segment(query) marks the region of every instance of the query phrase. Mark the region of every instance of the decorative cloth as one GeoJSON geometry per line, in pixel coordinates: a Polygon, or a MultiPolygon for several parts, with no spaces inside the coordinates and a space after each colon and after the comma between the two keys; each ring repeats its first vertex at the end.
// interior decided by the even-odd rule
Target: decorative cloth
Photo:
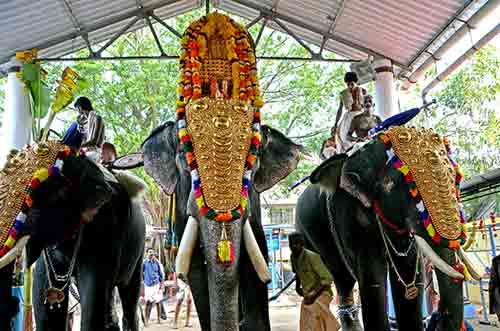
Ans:
{"type": "Polygon", "coordinates": [[[300,316],[300,331],[334,331],[339,330],[341,326],[331,311],[329,306],[332,300],[332,295],[325,290],[311,305],[305,305],[302,301],[300,316]]]}
{"type": "Polygon", "coordinates": [[[71,149],[57,141],[49,141],[31,147],[27,146],[18,153],[9,155],[7,164],[0,172],[0,258],[5,256],[15,245],[17,241],[23,233],[24,224],[33,202],[31,194],[42,182],[53,176],[57,176],[61,174],[64,162],[71,153],[71,149]]]}
{"type": "Polygon", "coordinates": [[[356,141],[351,138],[349,133],[351,128],[352,121],[355,117],[364,113],[364,110],[358,111],[351,111],[345,112],[342,116],[341,120],[339,122],[338,130],[339,130],[336,141],[337,145],[337,153],[343,153],[350,149],[354,145],[356,141]]]}
{"type": "Polygon", "coordinates": [[[158,284],[151,286],[145,286],[144,299],[146,302],[153,303],[160,303],[163,299],[163,292],[159,283],[158,284]]]}

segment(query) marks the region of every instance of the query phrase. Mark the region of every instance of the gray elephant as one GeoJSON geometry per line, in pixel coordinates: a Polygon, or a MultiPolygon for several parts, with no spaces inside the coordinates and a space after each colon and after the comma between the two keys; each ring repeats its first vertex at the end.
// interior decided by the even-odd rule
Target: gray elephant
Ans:
{"type": "MultiPolygon", "coordinates": [[[[37,330],[66,330],[66,320],[68,301],[68,283],[72,274],[76,279],[81,298],[81,331],[110,330],[119,330],[117,322],[112,316],[111,301],[114,288],[118,287],[124,311],[124,324],[128,330],[138,330],[137,306],[140,293],[142,274],[142,261],[145,232],[145,224],[140,205],[132,200],[145,186],[131,177],[118,181],[104,175],[103,170],[84,156],[76,155],[60,143],[52,142],[23,150],[14,157],[1,175],[10,174],[10,178],[1,177],[0,186],[14,192],[16,183],[27,183],[29,196],[18,215],[27,215],[15,246],[0,259],[0,330],[10,330],[9,323],[12,311],[11,298],[12,259],[26,244],[27,252],[27,265],[31,266],[39,257],[34,274],[33,299],[37,330]]],[[[13,204],[8,196],[0,201],[4,210],[13,204]]]]}
{"type": "Polygon", "coordinates": [[[430,130],[395,127],[364,144],[358,146],[348,154],[336,155],[327,160],[314,171],[310,178],[312,184],[300,196],[297,208],[296,228],[306,236],[308,247],[320,253],[332,273],[340,298],[339,312],[343,330],[361,330],[353,305],[352,290],[356,280],[359,284],[365,330],[389,330],[386,306],[386,277],[388,270],[399,331],[422,331],[421,307],[422,285],[422,264],[420,252],[429,257],[436,268],[440,290],[440,307],[443,317],[439,323],[438,330],[454,331],[460,330],[463,317],[463,305],[462,286],[464,264],[473,277],[480,277],[459,247],[464,238],[456,182],[459,176],[448,154],[447,147],[439,136],[430,130]]]}
{"type": "Polygon", "coordinates": [[[260,94],[254,45],[250,34],[240,25],[224,14],[214,12],[191,23],[184,33],[181,44],[180,71],[176,116],[176,123],[169,122],[153,132],[142,148],[145,169],[168,194],[176,193],[177,232],[181,238],[176,260],[176,273],[190,283],[202,328],[207,331],[270,330],[266,284],[270,279],[267,262],[267,249],[261,221],[259,194],[271,187],[290,173],[297,165],[301,148],[277,131],[262,125],[260,109],[263,105],[260,94]]]}
{"type": "Polygon", "coordinates": [[[270,330],[268,311],[268,294],[266,282],[270,279],[267,270],[267,247],[261,221],[259,194],[273,186],[295,168],[298,162],[300,147],[277,131],[266,126],[262,126],[262,150],[259,160],[259,164],[252,176],[253,184],[249,192],[250,198],[245,212],[237,226],[231,225],[231,235],[235,249],[235,260],[230,267],[218,263],[212,247],[220,241],[220,224],[209,219],[200,216],[194,193],[191,188],[191,177],[178,150],[177,130],[173,122],[167,122],[153,132],[143,145],[144,165],[146,172],[151,175],[167,194],[175,193],[176,205],[176,232],[181,241],[178,256],[182,259],[183,252],[190,251],[187,266],[177,265],[177,273],[186,277],[191,287],[202,330],[270,330]],[[197,229],[193,230],[193,222],[198,222],[199,234],[197,229]]]}

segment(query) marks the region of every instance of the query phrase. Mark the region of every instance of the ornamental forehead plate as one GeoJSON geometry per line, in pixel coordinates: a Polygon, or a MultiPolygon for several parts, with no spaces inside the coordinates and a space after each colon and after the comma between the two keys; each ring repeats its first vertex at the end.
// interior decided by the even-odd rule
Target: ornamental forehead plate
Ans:
{"type": "Polygon", "coordinates": [[[20,152],[10,155],[5,166],[0,172],[0,248],[8,238],[8,234],[14,223],[17,216],[21,210],[28,187],[35,172],[41,168],[47,168],[54,164],[57,154],[64,149],[64,145],[57,141],[49,141],[42,144],[34,145],[33,147],[27,146],[23,148],[20,152]]]}
{"type": "Polygon", "coordinates": [[[431,217],[434,227],[441,237],[450,240],[457,240],[463,231],[459,212],[459,206],[456,195],[456,172],[450,162],[446,148],[441,137],[430,129],[398,127],[393,127],[385,133],[390,138],[394,152],[409,168],[425,205],[431,217]]]}
{"type": "Polygon", "coordinates": [[[194,154],[198,163],[200,180],[203,188],[203,193],[207,206],[217,211],[224,211],[231,210],[239,206],[241,197],[242,181],[247,156],[249,151],[252,135],[253,108],[247,102],[231,99],[213,99],[206,97],[192,102],[186,106],[187,126],[192,139],[194,154]]]}

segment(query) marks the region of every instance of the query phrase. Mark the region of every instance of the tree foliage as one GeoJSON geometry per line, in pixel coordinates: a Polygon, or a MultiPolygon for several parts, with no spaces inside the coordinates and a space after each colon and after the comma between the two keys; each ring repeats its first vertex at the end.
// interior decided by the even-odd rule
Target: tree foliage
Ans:
{"type": "Polygon", "coordinates": [[[482,173],[492,168],[500,166],[500,111],[499,107],[500,99],[500,53],[492,44],[481,49],[470,62],[464,65],[447,80],[443,84],[440,90],[435,92],[438,102],[438,106],[432,109],[429,120],[429,125],[436,128],[439,133],[448,137],[456,148],[456,160],[461,164],[466,176],[482,173]]]}
{"type": "MultiPolygon", "coordinates": [[[[115,144],[120,155],[137,151],[143,141],[155,127],[167,120],[174,120],[177,81],[179,73],[179,63],[175,61],[144,60],[140,61],[102,61],[43,64],[48,73],[47,85],[55,87],[65,65],[70,65],[91,84],[85,93],[105,120],[107,139],[115,144]]],[[[439,104],[425,115],[426,124],[436,128],[439,133],[448,136],[457,149],[457,158],[468,176],[499,165],[500,129],[500,116],[494,102],[498,102],[500,91],[499,52],[492,46],[488,46],[448,79],[435,94],[439,104]]],[[[274,127],[301,144],[312,154],[317,155],[323,141],[330,133],[336,114],[339,93],[344,87],[343,76],[348,67],[341,63],[259,61],[259,77],[265,105],[262,111],[263,123],[274,127]]],[[[105,52],[105,56],[159,55],[159,50],[148,27],[119,37],[105,52]]],[[[265,28],[257,49],[257,55],[307,57],[309,53],[291,38],[281,33],[265,28]]],[[[282,197],[288,194],[287,186],[311,172],[317,164],[304,160],[295,172],[273,190],[273,194],[282,197]]],[[[153,24],[166,54],[178,54],[180,42],[176,36],[159,24],[153,24]]],[[[204,14],[201,8],[167,21],[178,31],[182,33],[189,23],[204,14]]],[[[256,24],[249,30],[255,40],[260,30],[260,24],[256,24]]],[[[157,190],[150,179],[139,170],[140,174],[146,178],[153,190],[157,190]]],[[[0,112],[3,105],[3,89],[0,89],[0,112]]],[[[72,120],[76,113],[67,113],[62,116],[72,120]]],[[[82,50],[76,56],[86,56],[88,51],[82,50]]],[[[324,56],[334,58],[334,54],[325,51],[324,56]]],[[[249,23],[240,19],[243,24],[249,23]]]]}

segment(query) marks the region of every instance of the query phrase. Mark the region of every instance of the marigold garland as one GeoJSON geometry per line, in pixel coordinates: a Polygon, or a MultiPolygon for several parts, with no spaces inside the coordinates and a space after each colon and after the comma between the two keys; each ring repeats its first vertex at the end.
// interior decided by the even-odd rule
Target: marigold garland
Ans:
{"type": "Polygon", "coordinates": [[[448,140],[444,137],[443,142],[448,153],[448,158],[456,173],[455,184],[456,195],[459,206],[460,221],[462,224],[462,231],[460,237],[455,240],[448,240],[441,237],[434,227],[431,217],[419,192],[415,181],[409,168],[394,152],[390,138],[382,132],[378,137],[385,145],[388,158],[388,163],[394,168],[403,174],[405,182],[408,186],[409,192],[416,205],[420,219],[420,223],[431,238],[437,245],[455,250],[465,243],[466,238],[464,214],[460,200],[460,191],[459,186],[463,175],[458,165],[453,159],[451,155],[451,149],[448,140]]]}
{"type": "Polygon", "coordinates": [[[18,239],[20,232],[21,234],[30,208],[31,208],[33,203],[32,194],[35,189],[39,187],[39,185],[51,177],[59,176],[62,171],[64,163],[71,153],[71,149],[67,146],[57,154],[55,164],[47,168],[42,168],[35,171],[31,180],[25,191],[24,201],[21,210],[18,214],[14,223],[8,234],[8,238],[0,249],[0,257],[5,256],[15,245],[18,239]]]}
{"type": "MultiPolygon", "coordinates": [[[[180,146],[180,151],[184,154],[191,172],[192,184],[195,194],[196,202],[202,216],[220,222],[229,222],[241,218],[248,204],[248,196],[252,172],[261,146],[260,123],[260,113],[259,109],[263,106],[258,83],[256,62],[253,48],[248,41],[250,37],[247,32],[229,17],[216,13],[211,13],[211,19],[207,16],[191,24],[186,31],[181,42],[181,52],[180,63],[182,67],[179,84],[177,91],[178,95],[176,116],[180,146]],[[252,128],[252,136],[250,148],[246,161],[244,174],[242,182],[240,205],[231,211],[216,211],[207,206],[204,196],[198,170],[198,165],[193,150],[193,144],[187,128],[186,117],[186,104],[202,97],[202,81],[200,71],[204,60],[207,55],[205,51],[207,47],[204,35],[211,35],[217,24],[221,24],[223,19],[226,28],[223,32],[226,42],[227,60],[231,62],[232,82],[232,94],[231,98],[248,102],[253,106],[254,112],[252,128]]],[[[224,98],[230,98],[228,90],[223,86],[222,93],[224,98]]]]}

